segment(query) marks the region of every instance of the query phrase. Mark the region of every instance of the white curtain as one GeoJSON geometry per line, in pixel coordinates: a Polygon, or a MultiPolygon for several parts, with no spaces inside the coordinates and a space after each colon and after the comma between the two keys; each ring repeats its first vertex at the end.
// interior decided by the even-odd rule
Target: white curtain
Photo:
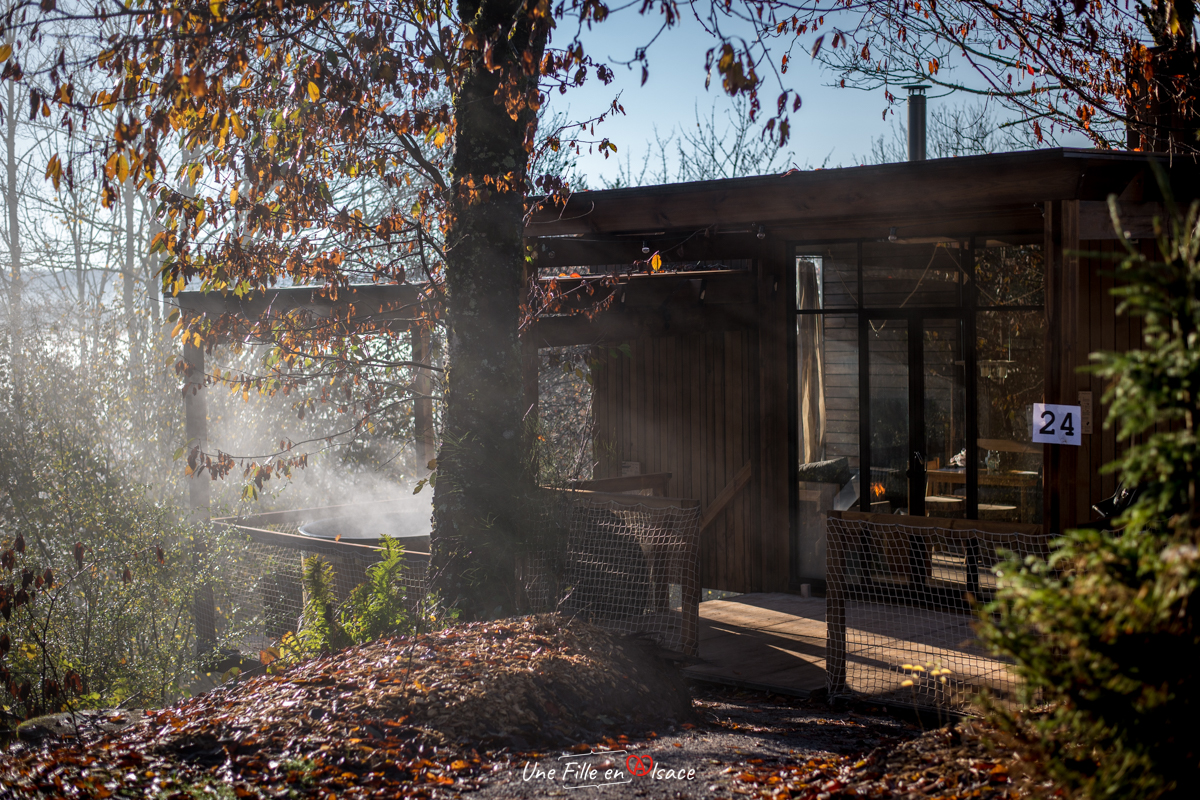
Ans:
{"type": "MultiPolygon", "coordinates": [[[[812,314],[800,314],[798,318],[798,389],[800,432],[800,463],[808,463],[824,460],[826,423],[826,414],[824,388],[823,316],[812,314]]],[[[820,309],[817,268],[812,261],[799,261],[798,266],[797,309],[820,309]]]]}

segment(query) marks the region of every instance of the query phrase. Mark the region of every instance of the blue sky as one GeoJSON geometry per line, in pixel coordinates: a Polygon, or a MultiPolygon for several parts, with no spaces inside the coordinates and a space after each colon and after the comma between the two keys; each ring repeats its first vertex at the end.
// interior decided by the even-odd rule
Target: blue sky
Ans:
{"type": "MultiPolygon", "coordinates": [[[[583,118],[602,112],[619,91],[626,114],[612,118],[596,129],[596,137],[607,136],[616,144],[623,159],[627,150],[637,164],[656,128],[665,137],[675,127],[694,126],[696,108],[706,118],[716,100],[719,111],[730,106],[714,73],[713,87],[705,91],[705,54],[714,43],[695,20],[686,16],[678,26],[665,32],[650,49],[650,76],[645,86],[641,86],[641,69],[615,66],[616,80],[607,87],[590,77],[585,86],[551,97],[551,111],[569,111],[572,118],[583,118]]],[[[792,118],[792,134],[789,146],[797,166],[852,166],[870,152],[871,141],[882,134],[891,136],[892,120],[883,121],[882,114],[887,105],[882,91],[870,92],[826,86],[833,80],[799,47],[786,77],[789,87],[801,93],[803,106],[792,118]]],[[[603,61],[628,60],[636,47],[646,42],[653,34],[658,17],[642,18],[633,10],[626,10],[595,26],[583,39],[586,52],[603,61]]],[[[615,177],[617,165],[612,158],[584,154],[579,165],[593,187],[600,183],[600,176],[615,177]]],[[[777,93],[775,84],[768,82],[763,104],[772,106],[777,93]]],[[[902,104],[895,109],[903,114],[902,104]]]]}

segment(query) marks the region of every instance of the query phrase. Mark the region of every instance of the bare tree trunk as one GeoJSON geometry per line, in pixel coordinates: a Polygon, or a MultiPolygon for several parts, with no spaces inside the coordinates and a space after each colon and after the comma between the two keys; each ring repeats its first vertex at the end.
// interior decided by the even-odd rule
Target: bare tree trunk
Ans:
{"type": "Polygon", "coordinates": [[[526,141],[536,123],[536,111],[526,107],[513,118],[496,98],[503,94],[502,81],[513,80],[519,84],[509,97],[536,98],[536,77],[523,74],[520,54],[532,54],[532,65],[539,65],[548,30],[519,0],[459,0],[461,18],[472,20],[477,39],[492,41],[492,70],[485,65],[481,48],[455,99],[456,124],[451,203],[452,220],[447,235],[447,276],[449,343],[444,438],[437,462],[433,556],[434,584],[446,602],[457,606],[471,619],[511,614],[517,606],[515,559],[523,525],[523,500],[532,486],[523,456],[522,360],[518,332],[524,258],[523,225],[525,176],[528,160],[526,141]]]}
{"type": "Polygon", "coordinates": [[[125,217],[124,232],[124,256],[122,269],[123,285],[123,310],[125,317],[131,366],[136,371],[140,364],[140,336],[134,299],[136,275],[134,212],[135,194],[131,175],[123,188],[125,217]]]}
{"type": "Polygon", "coordinates": [[[68,196],[70,201],[68,227],[72,245],[76,284],[76,313],[79,324],[79,359],[81,367],[87,364],[87,343],[86,274],[83,251],[81,209],[78,194],[73,188],[68,188],[68,196]]]}
{"type": "Polygon", "coordinates": [[[10,283],[9,311],[10,315],[10,332],[12,339],[12,352],[15,366],[18,354],[23,346],[22,335],[23,313],[22,260],[20,232],[18,177],[18,166],[16,153],[17,123],[18,118],[16,89],[13,81],[8,81],[6,86],[7,98],[5,113],[6,179],[5,197],[9,235],[10,283]]]}
{"type": "MultiPolygon", "coordinates": [[[[161,251],[145,256],[144,281],[148,307],[150,312],[149,318],[153,323],[153,330],[157,331],[161,322],[162,312],[160,295],[161,281],[158,274],[161,266],[161,251]]],[[[148,222],[148,233],[146,243],[152,242],[157,234],[162,231],[162,227],[158,219],[154,216],[149,203],[144,197],[144,215],[148,222]]]]}

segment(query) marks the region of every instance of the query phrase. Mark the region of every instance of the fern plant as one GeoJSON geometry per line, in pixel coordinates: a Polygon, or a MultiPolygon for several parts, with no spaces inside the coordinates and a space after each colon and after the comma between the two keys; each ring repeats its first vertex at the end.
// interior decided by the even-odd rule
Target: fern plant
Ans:
{"type": "Polygon", "coordinates": [[[412,626],[407,604],[407,594],[402,578],[405,567],[403,546],[395,539],[384,535],[381,540],[381,560],[367,569],[367,581],[355,588],[350,597],[349,607],[342,617],[342,624],[350,639],[357,645],[385,636],[410,631],[412,626]]]}
{"type": "Polygon", "coordinates": [[[297,638],[303,651],[309,653],[339,650],[348,645],[348,640],[335,612],[337,602],[334,586],[334,571],[332,565],[316,553],[305,558],[303,565],[302,580],[305,599],[302,623],[297,638]]]}

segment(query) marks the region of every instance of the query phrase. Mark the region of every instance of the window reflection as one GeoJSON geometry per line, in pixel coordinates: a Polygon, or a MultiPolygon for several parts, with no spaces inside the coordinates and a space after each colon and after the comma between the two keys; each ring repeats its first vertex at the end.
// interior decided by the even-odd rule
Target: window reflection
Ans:
{"type": "Polygon", "coordinates": [[[976,254],[976,266],[978,301],[979,307],[1013,305],[1042,305],[1044,301],[1044,271],[1042,247],[1036,244],[1020,245],[996,245],[977,248],[976,254]]]}
{"type": "Polygon", "coordinates": [[[1046,323],[1043,312],[979,311],[976,318],[978,381],[977,387],[980,466],[979,491],[980,517],[1034,523],[1041,522],[1042,500],[1042,446],[1032,444],[1032,405],[1044,397],[1044,384],[1046,323]]]}

